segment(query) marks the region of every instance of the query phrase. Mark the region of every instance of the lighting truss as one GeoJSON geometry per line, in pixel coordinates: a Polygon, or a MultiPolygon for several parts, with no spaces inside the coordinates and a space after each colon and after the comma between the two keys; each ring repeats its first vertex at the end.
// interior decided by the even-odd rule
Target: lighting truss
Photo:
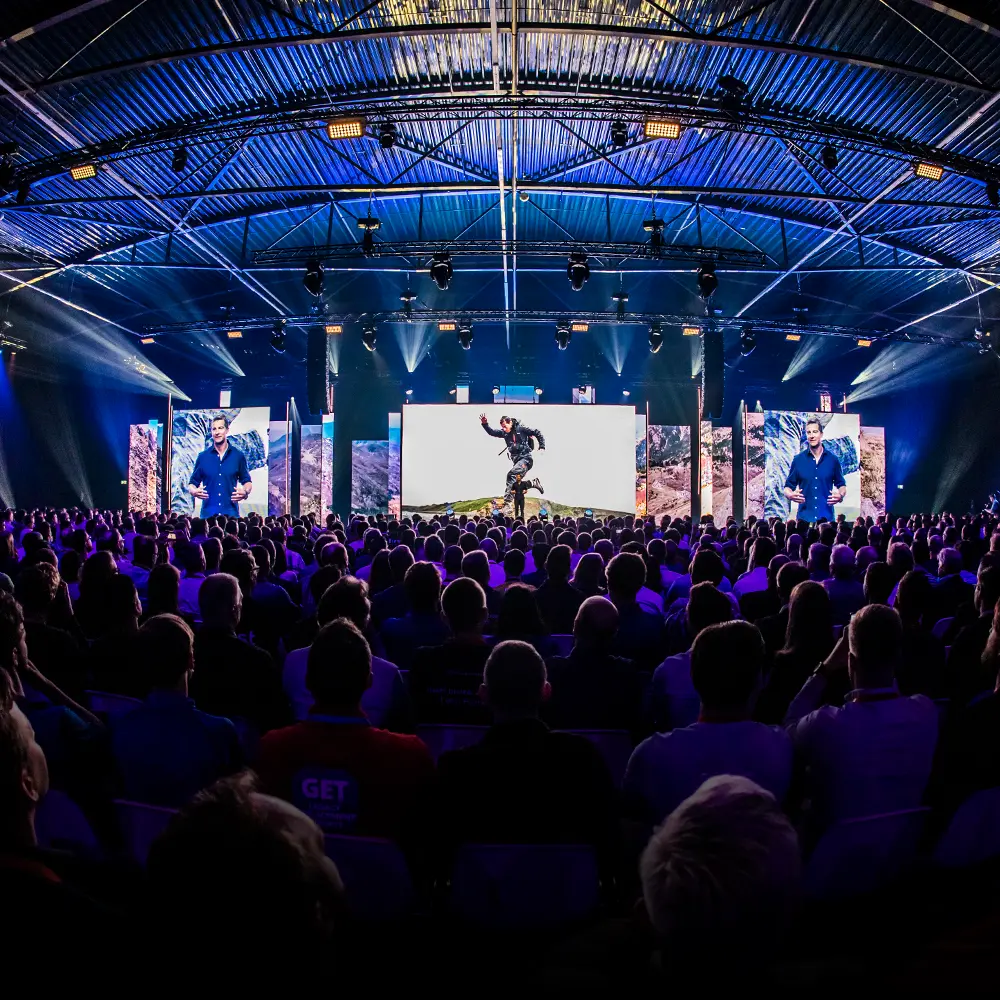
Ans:
{"type": "Polygon", "coordinates": [[[603,256],[623,259],[702,262],[709,261],[730,267],[763,267],[769,263],[768,255],[761,251],[717,246],[667,245],[657,246],[644,242],[615,243],[603,242],[581,244],[569,241],[545,241],[489,239],[466,241],[446,244],[430,241],[385,242],[376,244],[365,253],[357,244],[334,244],[322,246],[298,246],[269,248],[254,251],[253,260],[256,265],[292,264],[318,260],[322,262],[366,257],[428,257],[441,252],[448,252],[454,257],[471,255],[490,256],[514,253],[521,257],[566,257],[585,250],[591,260],[603,256]]]}
{"type": "MultiPolygon", "coordinates": [[[[508,323],[523,325],[542,325],[551,330],[554,325],[588,324],[590,329],[630,326],[647,328],[657,323],[662,330],[698,327],[703,331],[711,322],[716,328],[740,331],[747,325],[747,318],[716,317],[707,322],[704,315],[626,312],[620,318],[617,311],[586,312],[582,310],[481,310],[414,310],[408,315],[402,311],[354,313],[327,317],[326,321],[364,326],[408,324],[426,325],[455,324],[457,329],[463,326],[503,326],[508,323]]],[[[881,329],[785,319],[764,319],[754,317],[751,323],[758,338],[771,334],[785,338],[790,334],[841,338],[852,341],[867,340],[875,346],[881,343],[906,343],[952,347],[980,348],[980,343],[972,337],[965,339],[908,332],[903,334],[881,329]]],[[[139,332],[145,336],[220,331],[228,329],[225,319],[151,326],[139,332]]],[[[275,323],[273,316],[239,318],[239,324],[244,333],[251,330],[271,330],[275,323]]],[[[285,326],[306,328],[316,326],[315,314],[286,316],[285,326]]]]}

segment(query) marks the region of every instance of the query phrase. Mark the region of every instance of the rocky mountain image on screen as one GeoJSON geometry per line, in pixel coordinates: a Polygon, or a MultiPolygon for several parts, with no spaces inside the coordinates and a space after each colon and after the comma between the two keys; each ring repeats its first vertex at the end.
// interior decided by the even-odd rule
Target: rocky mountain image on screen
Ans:
{"type": "Polygon", "coordinates": [[[648,430],[647,475],[646,492],[648,513],[658,518],[665,514],[671,517],[682,516],[691,512],[691,431],[689,426],[650,424],[648,430]]]}
{"type": "Polygon", "coordinates": [[[369,441],[352,441],[352,497],[351,508],[353,512],[365,514],[388,513],[390,493],[388,464],[389,458],[389,440],[369,441]]]}

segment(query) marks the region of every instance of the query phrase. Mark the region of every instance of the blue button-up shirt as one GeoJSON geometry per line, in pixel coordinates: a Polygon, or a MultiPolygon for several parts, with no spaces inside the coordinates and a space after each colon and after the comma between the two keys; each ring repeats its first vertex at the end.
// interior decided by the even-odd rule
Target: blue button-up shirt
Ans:
{"type": "Polygon", "coordinates": [[[843,488],[846,484],[840,461],[825,447],[818,463],[812,456],[809,450],[800,453],[794,458],[785,484],[785,488],[794,489],[800,487],[806,498],[805,503],[799,507],[798,517],[808,521],[815,521],[821,518],[834,521],[834,509],[827,499],[833,487],[843,488]]]}
{"type": "Polygon", "coordinates": [[[245,454],[228,444],[221,458],[213,445],[201,453],[200,452],[191,476],[190,484],[197,487],[204,485],[209,494],[209,498],[203,501],[200,516],[204,518],[220,514],[234,517],[238,517],[238,505],[230,498],[236,485],[250,482],[251,478],[245,454]]]}

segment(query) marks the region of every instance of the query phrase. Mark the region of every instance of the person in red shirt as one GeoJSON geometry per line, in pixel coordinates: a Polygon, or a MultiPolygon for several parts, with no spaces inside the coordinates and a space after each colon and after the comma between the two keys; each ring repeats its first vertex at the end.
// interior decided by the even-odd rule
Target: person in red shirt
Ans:
{"type": "Polygon", "coordinates": [[[359,628],[345,619],[338,619],[321,628],[309,651],[306,684],[316,703],[305,721],[267,734],[262,738],[258,770],[263,790],[291,802],[318,823],[325,833],[379,836],[407,840],[414,814],[434,776],[434,762],[426,745],[415,736],[397,734],[371,726],[360,706],[362,696],[372,682],[371,651],[359,628]]]}

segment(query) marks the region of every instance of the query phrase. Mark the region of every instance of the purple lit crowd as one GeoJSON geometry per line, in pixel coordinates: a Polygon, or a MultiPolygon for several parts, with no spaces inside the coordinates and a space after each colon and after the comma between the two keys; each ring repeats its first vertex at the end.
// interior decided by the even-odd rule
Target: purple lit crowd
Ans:
{"type": "Polygon", "coordinates": [[[659,995],[673,987],[978,989],[996,973],[1000,934],[1000,523],[987,515],[859,518],[828,523],[653,518],[529,520],[452,517],[216,517],[42,509],[0,511],[0,882],[10,966],[51,963],[36,984],[85,964],[91,978],[121,969],[160,982],[260,983],[267,977],[376,988],[511,989],[578,995],[659,995]]]}

